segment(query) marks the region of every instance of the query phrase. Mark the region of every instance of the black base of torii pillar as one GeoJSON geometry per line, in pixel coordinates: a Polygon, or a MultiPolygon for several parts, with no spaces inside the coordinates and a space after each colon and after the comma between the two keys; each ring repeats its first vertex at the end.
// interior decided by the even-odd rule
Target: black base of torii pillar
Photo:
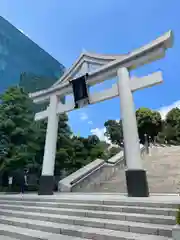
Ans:
{"type": "Polygon", "coordinates": [[[46,176],[42,175],[40,178],[39,182],[39,186],[38,195],[53,195],[54,189],[54,176],[46,176]]]}
{"type": "Polygon", "coordinates": [[[126,173],[126,180],[128,196],[131,197],[148,197],[149,195],[149,191],[147,179],[146,172],[145,170],[126,170],[125,175],[126,173]]]}

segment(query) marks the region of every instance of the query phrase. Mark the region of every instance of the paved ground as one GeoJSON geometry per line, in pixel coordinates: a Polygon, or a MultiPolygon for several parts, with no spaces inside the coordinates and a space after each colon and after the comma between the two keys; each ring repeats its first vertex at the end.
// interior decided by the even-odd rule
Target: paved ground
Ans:
{"type": "MultiPolygon", "coordinates": [[[[147,171],[147,174],[150,191],[152,193],[176,193],[180,192],[180,184],[179,186],[180,180],[180,146],[173,146],[171,147],[156,147],[151,149],[150,154],[143,159],[143,163],[144,167],[147,171]]],[[[125,174],[124,169],[116,174],[110,181],[104,182],[98,191],[103,192],[115,192],[126,193],[126,189],[125,174]]]]}

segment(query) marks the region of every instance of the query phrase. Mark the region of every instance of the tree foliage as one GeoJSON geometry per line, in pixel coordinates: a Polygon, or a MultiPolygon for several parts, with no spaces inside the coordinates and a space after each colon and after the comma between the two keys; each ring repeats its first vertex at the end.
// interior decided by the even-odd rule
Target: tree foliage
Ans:
{"type": "Polygon", "coordinates": [[[0,154],[0,169],[4,168],[14,170],[20,166],[24,167],[28,165],[33,165],[34,163],[36,150],[39,148],[36,142],[36,128],[34,127],[33,120],[34,117],[31,111],[32,102],[30,100],[21,88],[12,87],[8,89],[5,93],[1,95],[0,100],[1,101],[0,108],[0,133],[1,137],[0,154]]]}
{"type": "MultiPolygon", "coordinates": [[[[161,115],[158,111],[154,111],[150,109],[146,108],[139,108],[136,112],[137,125],[138,129],[139,136],[140,142],[144,144],[145,140],[145,134],[148,134],[147,135],[151,141],[155,141],[155,140],[160,143],[180,144],[180,109],[176,108],[175,108],[170,111],[169,112],[164,120],[161,119],[161,115]]],[[[107,120],[104,125],[106,128],[106,132],[105,134],[111,142],[117,144],[121,146],[121,144],[123,141],[123,137],[122,124],[121,119],[119,122],[114,120],[107,120]]]]}
{"type": "Polygon", "coordinates": [[[162,124],[161,117],[160,113],[156,111],[153,111],[147,108],[139,108],[136,112],[136,116],[138,129],[139,137],[142,143],[144,143],[145,139],[145,134],[147,134],[153,141],[154,139],[154,137],[160,132],[162,128],[162,124]]]}
{"type": "Polygon", "coordinates": [[[122,123],[121,119],[120,121],[113,120],[110,120],[106,121],[104,125],[106,129],[105,135],[111,140],[111,142],[120,146],[123,146],[123,136],[122,123]]]}
{"type": "Polygon", "coordinates": [[[163,132],[165,136],[165,141],[169,142],[167,143],[172,143],[179,144],[180,142],[180,109],[176,108],[172,108],[174,109],[170,110],[166,116],[166,117],[163,128],[163,132]]]}

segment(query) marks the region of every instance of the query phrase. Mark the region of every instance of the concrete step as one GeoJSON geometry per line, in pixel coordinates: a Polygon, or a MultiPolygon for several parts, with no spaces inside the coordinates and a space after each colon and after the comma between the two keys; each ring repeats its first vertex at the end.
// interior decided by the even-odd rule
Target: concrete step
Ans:
{"type": "Polygon", "coordinates": [[[31,198],[30,199],[25,196],[24,198],[12,198],[5,199],[0,196],[0,204],[10,204],[12,203],[16,205],[27,205],[25,206],[32,205],[45,205],[43,206],[51,205],[55,206],[57,204],[58,208],[60,204],[66,204],[70,205],[79,204],[87,205],[87,200],[88,202],[88,206],[89,204],[93,205],[97,205],[120,206],[125,206],[142,207],[161,208],[168,208],[177,209],[179,205],[179,201],[178,203],[166,202],[162,203],[162,201],[158,202],[159,201],[154,201],[148,198],[138,198],[136,201],[136,198],[127,198],[126,202],[118,199],[100,201],[102,200],[95,200],[77,199],[54,199],[54,201],[51,199],[38,199],[37,201],[33,201],[35,200],[31,198]]]}
{"type": "Polygon", "coordinates": [[[46,196],[41,197],[33,196],[28,196],[28,194],[26,195],[11,196],[1,195],[0,198],[0,203],[7,204],[11,202],[14,204],[19,204],[16,202],[21,202],[21,204],[26,205],[28,205],[33,202],[34,204],[32,205],[43,204],[59,204],[63,203],[74,204],[87,204],[88,201],[88,204],[104,205],[119,206],[128,206],[145,207],[166,208],[171,208],[175,209],[179,206],[179,202],[177,203],[172,203],[172,201],[168,202],[167,201],[162,203],[162,201],[153,200],[150,198],[127,198],[124,200],[117,199],[109,200],[110,199],[104,200],[96,200],[96,197],[93,196],[93,199],[89,199],[89,196],[85,197],[81,199],[80,198],[82,195],[81,193],[80,196],[78,199],[75,194],[71,194],[71,198],[62,198],[57,197],[59,198],[53,197],[55,198],[49,198],[46,196]]]}
{"type": "Polygon", "coordinates": [[[176,211],[175,207],[179,202],[179,198],[165,197],[162,202],[162,198],[128,198],[124,196],[103,194],[103,195],[86,195],[64,194],[66,195],[45,196],[41,197],[36,195],[24,196],[19,195],[13,196],[0,196],[0,240],[2,235],[24,240],[35,239],[76,239],[76,237],[81,239],[110,240],[166,240],[172,239],[172,228],[175,223],[175,217],[176,211]],[[162,204],[165,199],[166,204],[162,204]]]}
{"type": "Polygon", "coordinates": [[[106,205],[120,206],[118,205],[127,206],[143,207],[147,207],[164,208],[170,208],[177,209],[179,205],[179,203],[172,203],[164,202],[164,203],[156,201],[151,201],[150,198],[148,202],[148,199],[140,199],[140,198],[136,201],[134,197],[133,199],[129,199],[129,201],[113,200],[107,200],[103,201],[103,204],[106,205]]]}
{"type": "Polygon", "coordinates": [[[27,227],[27,224],[29,228],[38,230],[51,232],[54,233],[58,233],[59,229],[60,224],[64,224],[77,225],[77,227],[81,226],[85,226],[89,227],[98,228],[128,232],[136,233],[149,234],[172,237],[172,226],[163,225],[157,224],[144,223],[125,221],[114,220],[104,219],[93,218],[81,217],[68,216],[64,215],[59,216],[58,221],[54,222],[51,222],[51,217],[47,222],[46,220],[46,225],[43,227],[41,223],[44,223],[44,221],[37,220],[37,218],[32,219],[26,218],[22,218],[14,217],[14,214],[13,217],[9,216],[0,216],[0,224],[7,224],[20,227],[27,227]]]}
{"type": "Polygon", "coordinates": [[[61,202],[57,203],[51,202],[39,202],[35,203],[32,201],[28,201],[24,202],[20,201],[0,201],[0,208],[3,208],[3,206],[9,206],[11,207],[13,203],[14,209],[19,210],[19,206],[23,206],[27,208],[28,209],[32,209],[29,207],[35,206],[40,208],[38,209],[45,208],[48,210],[48,208],[54,209],[56,212],[57,208],[60,208],[78,209],[91,210],[105,211],[118,212],[139,213],[147,214],[151,214],[169,216],[175,216],[176,214],[176,209],[172,208],[164,208],[150,207],[130,206],[122,206],[97,204],[73,203],[61,202]]]}
{"type": "Polygon", "coordinates": [[[175,223],[175,217],[171,216],[156,215],[152,214],[153,215],[147,214],[135,213],[117,212],[89,210],[80,209],[76,210],[77,209],[63,208],[52,208],[25,206],[20,206],[6,205],[2,205],[0,209],[0,214],[6,216],[11,216],[13,215],[19,217],[24,217],[25,215],[30,218],[36,217],[34,218],[45,221],[51,218],[51,221],[57,222],[60,215],[74,216],[85,217],[94,218],[98,218],[127,221],[132,221],[148,223],[161,224],[174,225],[175,223]]]}
{"type": "Polygon", "coordinates": [[[45,240],[82,240],[87,238],[82,238],[78,237],[63,235],[65,234],[60,234],[60,230],[59,229],[59,234],[51,233],[46,232],[48,231],[43,231],[35,230],[27,228],[23,228],[10,225],[12,226],[10,227],[9,225],[1,224],[0,223],[0,239],[5,240],[45,240]],[[1,234],[2,232],[3,234],[2,236],[1,234]]]}
{"type": "Polygon", "coordinates": [[[95,228],[91,227],[81,226],[77,225],[63,224],[56,223],[44,221],[25,219],[9,218],[9,223],[14,225],[10,227],[4,224],[0,224],[0,233],[2,228],[5,236],[6,235],[11,236],[17,237],[24,240],[35,239],[50,239],[54,240],[56,239],[60,240],[61,239],[65,240],[65,239],[69,240],[71,239],[75,240],[79,237],[84,239],[111,240],[151,240],[168,240],[172,239],[168,237],[151,235],[134,233],[130,232],[112,230],[95,227],[95,228]],[[21,222],[21,227],[18,226],[21,222]],[[74,236],[72,237],[69,236],[74,236]]]}
{"type": "Polygon", "coordinates": [[[13,238],[8,236],[0,235],[0,240],[19,240],[21,239],[13,238]]]}
{"type": "MultiPolygon", "coordinates": [[[[32,197],[31,195],[14,195],[16,196],[11,195],[5,196],[7,195],[0,195],[0,203],[7,204],[11,202],[14,204],[19,204],[28,205],[34,203],[33,205],[44,204],[59,204],[63,203],[72,204],[86,204],[90,204],[101,205],[122,206],[146,207],[165,208],[170,208],[177,209],[179,205],[179,202],[165,201],[162,204],[162,200],[158,201],[151,198],[126,198],[125,200],[121,200],[121,195],[119,195],[119,199],[112,199],[114,200],[107,199],[107,194],[104,198],[108,200],[96,200],[100,194],[98,194],[91,199],[89,199],[89,195],[84,194],[84,198],[83,199],[82,194],[77,195],[72,193],[71,197],[58,197],[54,196],[54,197],[55,198],[46,196],[40,197],[36,195],[32,197]],[[21,204],[19,203],[17,202],[21,202],[21,204]]],[[[116,194],[117,196],[118,198],[118,194],[116,194]]]]}

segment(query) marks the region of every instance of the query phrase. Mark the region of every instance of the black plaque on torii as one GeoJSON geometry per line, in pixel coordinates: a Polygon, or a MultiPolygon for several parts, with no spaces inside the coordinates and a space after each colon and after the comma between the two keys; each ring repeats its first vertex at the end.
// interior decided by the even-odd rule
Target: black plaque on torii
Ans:
{"type": "Polygon", "coordinates": [[[71,81],[69,82],[72,84],[74,99],[75,104],[75,108],[80,108],[81,106],[81,104],[86,105],[90,104],[89,103],[88,89],[87,86],[86,82],[88,77],[88,74],[85,75],[78,78],[74,79],[71,81]]]}

